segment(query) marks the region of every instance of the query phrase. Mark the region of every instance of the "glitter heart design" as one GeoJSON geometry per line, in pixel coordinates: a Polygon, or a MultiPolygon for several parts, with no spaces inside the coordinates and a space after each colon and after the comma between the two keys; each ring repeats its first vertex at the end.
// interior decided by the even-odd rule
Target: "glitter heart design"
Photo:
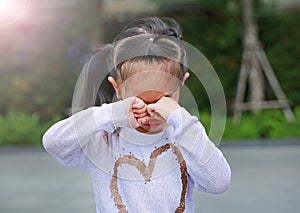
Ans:
{"type": "Polygon", "coordinates": [[[132,155],[125,155],[121,157],[115,162],[114,169],[114,173],[112,177],[110,187],[111,193],[114,199],[114,202],[118,209],[120,213],[128,213],[124,204],[118,188],[118,167],[124,164],[128,164],[133,166],[138,169],[146,182],[150,182],[154,168],[157,157],[167,150],[172,149],[173,153],[177,156],[177,160],[180,166],[181,176],[182,189],[181,193],[180,202],[178,206],[175,211],[175,213],[180,213],[184,212],[185,206],[185,196],[187,188],[187,171],[186,164],[182,155],[179,149],[173,144],[166,144],[156,149],[151,153],[150,160],[147,167],[144,162],[132,155]]]}

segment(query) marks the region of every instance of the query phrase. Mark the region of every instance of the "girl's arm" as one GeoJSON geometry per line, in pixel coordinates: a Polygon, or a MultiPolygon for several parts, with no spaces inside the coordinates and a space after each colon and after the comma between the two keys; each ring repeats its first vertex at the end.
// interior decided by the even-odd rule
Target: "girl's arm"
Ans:
{"type": "Polygon", "coordinates": [[[175,136],[175,142],[182,153],[186,162],[189,175],[190,175],[194,182],[196,187],[201,191],[212,193],[222,193],[227,189],[230,183],[231,175],[231,171],[230,167],[222,153],[209,139],[202,124],[198,121],[197,117],[193,116],[184,108],[179,106],[179,105],[176,101],[169,97],[162,97],[157,103],[148,105],[148,111],[151,116],[155,116],[157,115],[166,120],[168,124],[174,128],[175,136]]]}
{"type": "Polygon", "coordinates": [[[64,120],[60,121],[47,130],[43,137],[43,145],[47,152],[48,152],[63,165],[69,167],[73,167],[88,170],[92,165],[89,159],[90,155],[100,147],[105,145],[103,139],[105,134],[114,132],[115,128],[127,126],[128,124],[126,109],[132,101],[131,99],[124,100],[109,104],[104,104],[100,107],[92,107],[79,112],[64,120]]]}
{"type": "Polygon", "coordinates": [[[195,184],[196,188],[202,191],[215,194],[225,192],[229,185],[231,178],[231,170],[229,165],[222,153],[209,139],[202,124],[198,121],[197,117],[193,116],[184,108],[180,107],[171,113],[167,120],[168,124],[174,128],[176,142],[183,154],[187,165],[188,172],[195,184]]]}

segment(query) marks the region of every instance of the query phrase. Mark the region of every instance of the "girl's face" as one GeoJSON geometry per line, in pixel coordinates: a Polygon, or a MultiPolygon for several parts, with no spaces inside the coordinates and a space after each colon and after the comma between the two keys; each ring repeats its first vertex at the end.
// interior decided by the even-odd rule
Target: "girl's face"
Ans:
{"type": "Polygon", "coordinates": [[[135,73],[120,84],[118,90],[120,98],[124,99],[133,96],[135,96],[143,100],[147,104],[152,104],[158,101],[161,97],[166,96],[173,97],[177,102],[179,99],[178,93],[182,83],[174,76],[166,72],[157,70],[151,70],[149,71],[143,71],[135,73]]]}
{"type": "MultiPolygon", "coordinates": [[[[142,70],[133,74],[124,81],[116,83],[114,79],[110,81],[116,91],[118,98],[123,99],[134,96],[140,98],[144,103],[148,104],[152,104],[156,103],[159,99],[165,96],[172,98],[178,102],[180,97],[180,92],[181,88],[185,81],[189,77],[189,73],[185,73],[182,81],[173,75],[167,72],[159,70],[142,70]]],[[[156,133],[162,131],[168,126],[166,120],[156,119],[149,116],[149,122],[140,126],[137,130],[141,132],[152,133],[156,133]]]]}

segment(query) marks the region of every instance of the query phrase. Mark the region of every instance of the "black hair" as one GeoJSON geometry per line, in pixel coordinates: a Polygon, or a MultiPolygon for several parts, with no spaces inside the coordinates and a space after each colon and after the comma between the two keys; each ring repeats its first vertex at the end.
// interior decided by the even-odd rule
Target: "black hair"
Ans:
{"type": "Polygon", "coordinates": [[[184,49],[181,43],[182,37],[182,31],[179,24],[175,20],[168,18],[161,19],[157,17],[144,17],[136,20],[128,24],[117,36],[114,40],[114,47],[111,47],[109,53],[110,57],[109,61],[113,63],[113,67],[103,80],[96,94],[95,105],[100,106],[104,103],[112,103],[115,95],[115,90],[107,79],[110,75],[116,79],[122,78],[121,66],[127,61],[136,62],[145,61],[149,62],[154,61],[170,61],[169,55],[173,56],[175,52],[179,52],[174,55],[179,55],[176,60],[180,62],[181,68],[178,75],[180,79],[183,77],[185,70],[185,54],[184,49]],[[136,51],[143,51],[145,52],[132,53],[132,47],[136,46],[137,41],[141,48],[136,51]],[[159,49],[156,48],[156,52],[159,56],[152,51],[153,47],[147,44],[152,42],[158,45],[159,49]],[[132,38],[139,38],[137,39],[130,39],[132,38]],[[168,47],[165,46],[167,42],[168,47]]]}
{"type": "Polygon", "coordinates": [[[121,32],[115,39],[114,41],[116,41],[129,37],[142,34],[153,34],[167,36],[182,40],[182,31],[180,26],[174,19],[168,18],[163,18],[161,19],[157,17],[144,17],[146,18],[141,18],[134,21],[125,26],[125,27],[121,32]]]}

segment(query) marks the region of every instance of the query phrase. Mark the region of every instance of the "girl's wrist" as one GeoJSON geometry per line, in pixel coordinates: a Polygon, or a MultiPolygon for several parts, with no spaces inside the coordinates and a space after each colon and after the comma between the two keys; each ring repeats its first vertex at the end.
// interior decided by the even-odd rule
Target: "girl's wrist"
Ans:
{"type": "Polygon", "coordinates": [[[167,120],[166,120],[169,125],[175,128],[181,124],[183,120],[182,117],[182,108],[184,107],[178,107],[178,108],[171,112],[172,113],[168,116],[167,120]]]}
{"type": "Polygon", "coordinates": [[[128,105],[127,101],[130,101],[125,99],[126,100],[122,100],[115,102],[114,102],[111,104],[112,106],[111,116],[115,127],[117,128],[120,127],[124,127],[128,126],[127,112],[126,108],[128,105]]]}

